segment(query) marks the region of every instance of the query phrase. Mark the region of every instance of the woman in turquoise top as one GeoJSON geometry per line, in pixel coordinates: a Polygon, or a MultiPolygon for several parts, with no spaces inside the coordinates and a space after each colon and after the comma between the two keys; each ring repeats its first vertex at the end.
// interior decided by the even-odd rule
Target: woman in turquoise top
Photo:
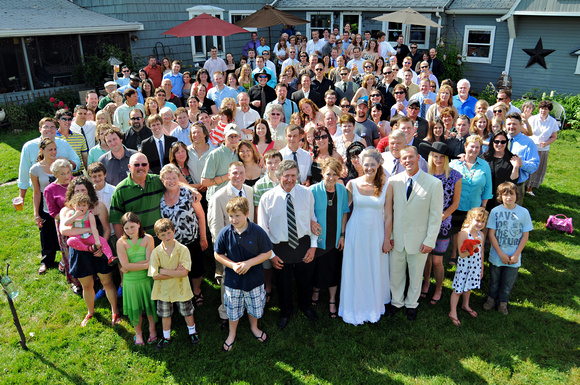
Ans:
{"type": "Polygon", "coordinates": [[[136,334],[134,340],[136,345],[143,345],[142,326],[142,314],[146,313],[149,323],[149,344],[156,342],[157,338],[155,326],[157,319],[155,303],[151,299],[151,292],[153,284],[152,278],[148,276],[149,259],[154,247],[154,241],[152,236],[144,233],[139,217],[131,211],[123,215],[121,219],[124,234],[117,242],[117,249],[119,260],[121,264],[120,270],[123,274],[123,312],[129,318],[131,325],[135,327],[136,334]]]}
{"type": "Polygon", "coordinates": [[[111,150],[110,149],[105,142],[104,134],[108,129],[112,127],[110,124],[104,123],[106,124],[98,124],[95,134],[97,142],[95,146],[90,149],[88,156],[88,165],[94,162],[98,161],[99,157],[111,150]]]}
{"type": "Polygon", "coordinates": [[[310,187],[314,197],[314,210],[318,222],[312,225],[312,233],[318,236],[318,243],[316,252],[312,305],[318,304],[320,288],[328,288],[330,297],[329,304],[330,317],[335,319],[338,315],[338,306],[336,302],[336,293],[340,278],[342,266],[342,250],[344,246],[344,234],[349,210],[348,201],[348,193],[344,185],[337,183],[342,170],[342,163],[335,158],[329,157],[322,163],[321,168],[323,180],[310,187]]]}
{"type": "Polygon", "coordinates": [[[478,157],[483,141],[480,135],[471,135],[466,139],[465,148],[465,156],[463,160],[457,159],[450,162],[450,167],[462,174],[462,179],[461,196],[458,209],[453,213],[451,234],[453,234],[451,259],[450,263],[455,263],[457,252],[456,237],[468,211],[473,208],[481,206],[486,208],[487,200],[493,198],[491,169],[486,161],[478,157]]]}

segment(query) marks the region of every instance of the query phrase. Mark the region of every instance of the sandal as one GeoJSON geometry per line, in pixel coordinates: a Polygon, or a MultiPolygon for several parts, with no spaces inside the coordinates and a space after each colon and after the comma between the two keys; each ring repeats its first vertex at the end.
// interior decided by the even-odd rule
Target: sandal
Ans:
{"type": "Polygon", "coordinates": [[[441,296],[440,294],[440,297],[437,299],[436,299],[433,297],[431,298],[430,303],[432,305],[436,305],[441,299],[442,294],[441,296]]]}
{"type": "Polygon", "coordinates": [[[222,351],[227,353],[228,352],[232,349],[232,347],[235,342],[235,340],[228,344],[225,341],[222,347],[222,351]]]}
{"type": "Polygon", "coordinates": [[[467,313],[473,318],[474,318],[478,317],[478,313],[472,309],[466,309],[462,307],[461,309],[467,313]]]}
{"type": "Polygon", "coordinates": [[[424,298],[423,299],[427,297],[428,293],[428,291],[424,292],[421,292],[420,294],[420,298],[424,298]]]}
{"type": "Polygon", "coordinates": [[[119,314],[112,314],[112,321],[111,325],[114,326],[120,323],[121,319],[121,315],[119,314]]]}
{"type": "Polygon", "coordinates": [[[194,292],[194,301],[196,306],[198,307],[203,305],[204,301],[203,292],[202,294],[201,290],[199,294],[195,294],[194,292]]]}
{"type": "Polygon", "coordinates": [[[452,317],[450,314],[449,317],[453,322],[454,325],[458,327],[462,326],[461,325],[461,322],[456,318],[452,317]]]}
{"type": "Polygon", "coordinates": [[[134,339],[134,341],[135,345],[139,346],[143,346],[144,344],[143,340],[142,342],[137,342],[137,336],[141,336],[141,341],[142,339],[142,333],[136,333],[136,334],[133,339],[134,339]]]}
{"type": "Polygon", "coordinates": [[[93,317],[93,315],[89,314],[87,314],[84,318],[82,322],[81,323],[81,327],[86,327],[88,323],[93,317]]]}
{"type": "Polygon", "coordinates": [[[336,311],[334,312],[330,311],[330,305],[334,305],[336,308],[336,302],[329,302],[329,317],[332,319],[338,318],[338,311],[336,311]]]}
{"type": "Polygon", "coordinates": [[[449,259],[449,265],[456,265],[457,263],[457,257],[453,257],[449,259]]]}
{"type": "Polygon", "coordinates": [[[315,290],[313,288],[313,294],[317,294],[318,296],[318,298],[316,299],[311,299],[311,306],[317,306],[319,301],[319,295],[320,291],[319,289],[315,290]]]}
{"type": "Polygon", "coordinates": [[[157,340],[158,339],[157,335],[152,335],[154,336],[150,336],[147,341],[147,344],[154,344],[157,340]]]}
{"type": "MultiPolygon", "coordinates": [[[[269,337],[270,336],[264,334],[266,333],[262,331],[261,335],[259,336],[254,336],[256,339],[262,343],[269,341],[269,337]],[[265,335],[265,337],[263,336],[265,335]]],[[[232,343],[233,345],[233,342],[232,343]]]]}

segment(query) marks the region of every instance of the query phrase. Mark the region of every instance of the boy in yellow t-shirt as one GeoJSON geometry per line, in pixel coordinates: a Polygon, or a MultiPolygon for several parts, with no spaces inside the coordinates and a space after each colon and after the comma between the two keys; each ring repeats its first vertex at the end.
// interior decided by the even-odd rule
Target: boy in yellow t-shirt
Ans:
{"type": "Polygon", "coordinates": [[[192,301],[193,295],[187,274],[191,268],[191,259],[189,250],[174,239],[175,229],[173,222],[165,217],[156,221],[154,228],[155,234],[163,242],[153,250],[151,257],[148,275],[152,277],[154,281],[152,293],[152,300],[157,300],[157,315],[162,318],[163,336],[157,346],[157,351],[164,348],[171,343],[171,318],[173,311],[173,304],[177,303],[180,314],[184,317],[188,328],[190,344],[195,345],[199,344],[199,337],[197,333],[193,314],[194,310],[192,301]]]}

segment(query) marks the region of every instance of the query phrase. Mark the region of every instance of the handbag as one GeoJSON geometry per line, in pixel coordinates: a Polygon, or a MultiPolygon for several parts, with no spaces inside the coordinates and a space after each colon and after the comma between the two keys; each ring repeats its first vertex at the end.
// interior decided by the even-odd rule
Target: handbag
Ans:
{"type": "Polygon", "coordinates": [[[573,233],[573,227],[572,218],[569,218],[562,214],[558,214],[554,215],[550,215],[546,224],[546,228],[553,229],[565,232],[571,234],[573,233]]]}

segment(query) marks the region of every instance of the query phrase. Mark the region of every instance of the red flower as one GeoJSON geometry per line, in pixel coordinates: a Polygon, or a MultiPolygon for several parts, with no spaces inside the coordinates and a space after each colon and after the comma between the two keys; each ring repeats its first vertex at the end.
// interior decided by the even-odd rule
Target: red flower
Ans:
{"type": "Polygon", "coordinates": [[[64,105],[64,102],[63,101],[59,101],[58,105],[61,107],[65,106],[64,105]]]}
{"type": "Polygon", "coordinates": [[[53,97],[52,97],[48,100],[53,103],[55,102],[55,98],[53,97]]]}
{"type": "Polygon", "coordinates": [[[54,106],[56,108],[58,108],[58,104],[55,103],[54,106]]]}
{"type": "Polygon", "coordinates": [[[65,109],[69,109],[69,107],[68,106],[64,106],[65,109]]]}

